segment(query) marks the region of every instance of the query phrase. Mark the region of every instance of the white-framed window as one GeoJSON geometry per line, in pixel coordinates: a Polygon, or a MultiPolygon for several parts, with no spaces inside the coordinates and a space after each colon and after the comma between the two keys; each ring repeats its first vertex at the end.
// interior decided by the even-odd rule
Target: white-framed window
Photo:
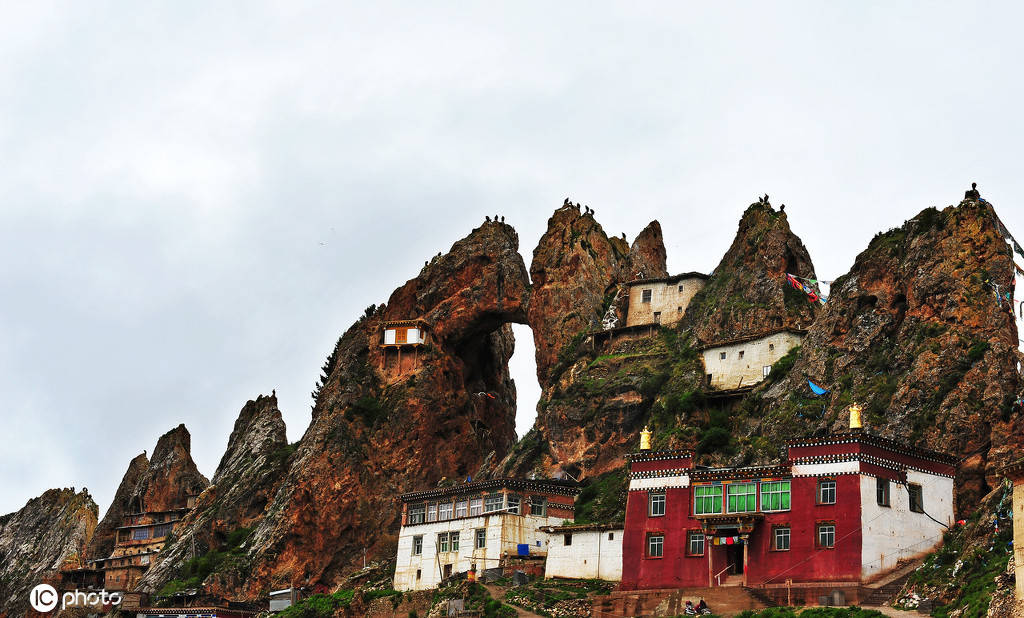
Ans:
{"type": "Polygon", "coordinates": [[[427,522],[433,522],[437,521],[438,515],[438,505],[435,503],[430,503],[427,508],[427,522]]]}
{"type": "Polygon", "coordinates": [[[909,500],[909,509],[914,512],[920,513],[924,513],[923,498],[923,490],[921,485],[913,484],[908,484],[909,500]]]}
{"type": "Polygon", "coordinates": [[[449,533],[450,551],[453,552],[458,552],[460,547],[460,532],[454,531],[449,533]]]}
{"type": "Polygon", "coordinates": [[[521,500],[520,496],[511,494],[507,496],[507,508],[508,512],[515,514],[520,514],[520,508],[521,500]]]}
{"type": "Polygon", "coordinates": [[[452,518],[453,510],[453,503],[441,503],[439,506],[439,520],[447,520],[452,518]]]}
{"type": "Polygon", "coordinates": [[[817,541],[818,547],[829,548],[835,547],[835,523],[820,523],[816,527],[817,541]]]}
{"type": "Polygon", "coordinates": [[[475,534],[475,549],[486,548],[486,529],[480,528],[482,529],[476,529],[475,534]]]}
{"type": "Polygon", "coordinates": [[[438,533],[437,542],[438,553],[448,553],[448,544],[449,536],[447,532],[438,533]]]}
{"type": "Polygon", "coordinates": [[[727,512],[732,513],[740,513],[753,512],[757,511],[756,498],[757,483],[732,483],[727,486],[727,512]]]}
{"type": "Polygon", "coordinates": [[[790,549],[791,531],[790,526],[773,526],[772,549],[778,551],[787,551],[790,549]]]}
{"type": "Polygon", "coordinates": [[[699,485],[694,487],[694,494],[695,514],[699,515],[704,514],[718,514],[722,512],[723,500],[723,490],[721,485],[699,485]]]}
{"type": "Polygon", "coordinates": [[[455,502],[455,517],[464,517],[467,515],[468,503],[467,499],[463,499],[455,502]]]}
{"type": "Polygon", "coordinates": [[[493,512],[502,510],[504,506],[504,495],[500,494],[492,494],[485,497],[484,502],[484,512],[493,512]]]}
{"type": "Polygon", "coordinates": [[[542,516],[546,516],[546,511],[547,501],[546,497],[540,496],[532,496],[530,500],[531,501],[530,510],[531,515],[542,516]]]}
{"type": "Polygon", "coordinates": [[[664,539],[664,534],[648,534],[647,541],[647,557],[663,557],[664,539]]]}
{"type": "Polygon", "coordinates": [[[651,491],[649,494],[649,516],[663,516],[666,512],[666,496],[664,491],[651,491]]]}
{"type": "Polygon", "coordinates": [[[469,513],[471,516],[482,514],[483,510],[483,499],[479,497],[470,499],[470,504],[469,513]]]}
{"type": "Polygon", "coordinates": [[[791,481],[785,480],[783,481],[770,481],[761,483],[761,511],[784,511],[790,509],[791,493],[791,481]]]}
{"type": "Polygon", "coordinates": [[[641,301],[643,303],[651,303],[652,299],[652,290],[648,289],[642,290],[641,301]]]}
{"type": "Polygon", "coordinates": [[[697,531],[690,531],[688,534],[688,548],[687,546],[688,555],[695,556],[700,556],[704,555],[705,549],[705,536],[703,532],[697,531]]]}
{"type": "Polygon", "coordinates": [[[413,555],[421,555],[423,552],[423,535],[418,535],[413,537],[413,541],[412,552],[413,555]]]}
{"type": "Polygon", "coordinates": [[[819,479],[817,486],[817,492],[818,504],[836,504],[836,481],[833,479],[819,479]]]}

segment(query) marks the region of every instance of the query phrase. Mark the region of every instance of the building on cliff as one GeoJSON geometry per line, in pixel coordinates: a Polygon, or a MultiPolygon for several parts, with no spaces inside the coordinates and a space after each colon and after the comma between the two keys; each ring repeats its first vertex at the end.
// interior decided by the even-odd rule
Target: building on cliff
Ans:
{"type": "Polygon", "coordinates": [[[729,391],[751,387],[766,378],[770,373],[772,365],[801,343],[806,334],[806,330],[788,329],[782,329],[765,334],[722,341],[702,346],[701,353],[705,370],[705,386],[712,391],[729,391]]]}
{"type": "Polygon", "coordinates": [[[672,324],[682,319],[691,300],[705,285],[708,275],[695,272],[690,272],[669,277],[634,280],[628,284],[629,288],[626,327],[654,324],[672,324]]]}
{"type": "Polygon", "coordinates": [[[789,441],[787,459],[778,465],[732,468],[696,468],[688,451],[640,451],[629,456],[630,476],[623,544],[623,590],[741,585],[769,589],[804,589],[805,601],[814,602],[823,585],[846,590],[847,599],[856,603],[861,585],[883,576],[902,560],[918,557],[940,545],[943,533],[953,520],[955,457],[913,447],[856,429],[822,437],[789,441]]]}
{"type": "Polygon", "coordinates": [[[420,354],[420,348],[428,342],[428,335],[429,329],[425,321],[420,319],[408,320],[389,321],[384,323],[381,336],[382,358],[382,372],[386,375],[400,375],[414,371],[419,368],[420,354]]]}
{"type": "Polygon", "coordinates": [[[496,569],[521,558],[540,557],[547,555],[549,534],[542,531],[542,527],[561,524],[573,518],[575,496],[578,492],[577,484],[570,481],[548,480],[495,479],[402,494],[402,523],[399,535],[394,586],[395,590],[420,590],[434,588],[443,580],[456,574],[496,569]]]}
{"type": "Polygon", "coordinates": [[[1024,603],[1024,460],[1020,460],[1003,468],[1003,474],[1013,483],[1012,498],[1013,520],[1013,542],[1016,586],[1015,595],[1018,603],[1024,603]]]}
{"type": "Polygon", "coordinates": [[[540,529],[549,536],[549,540],[544,573],[544,578],[591,579],[600,579],[608,581],[622,581],[622,543],[624,527],[622,523],[610,524],[571,524],[559,526],[545,526],[540,529]]]}

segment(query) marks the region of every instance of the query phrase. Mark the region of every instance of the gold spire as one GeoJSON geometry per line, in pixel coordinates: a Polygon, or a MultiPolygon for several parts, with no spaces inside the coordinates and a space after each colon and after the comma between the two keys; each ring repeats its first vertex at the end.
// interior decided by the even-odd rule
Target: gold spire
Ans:
{"type": "Polygon", "coordinates": [[[640,441],[640,450],[651,450],[651,439],[652,433],[646,424],[644,428],[641,432],[640,441]]]}
{"type": "Polygon", "coordinates": [[[863,428],[862,417],[862,408],[855,402],[849,407],[850,415],[850,430],[858,430],[863,428]]]}

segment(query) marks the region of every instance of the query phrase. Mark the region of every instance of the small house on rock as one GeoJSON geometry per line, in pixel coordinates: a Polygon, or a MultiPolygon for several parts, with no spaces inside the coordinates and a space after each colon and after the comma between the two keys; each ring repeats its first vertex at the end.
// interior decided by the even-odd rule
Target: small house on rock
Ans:
{"type": "Polygon", "coordinates": [[[782,329],[765,334],[733,339],[710,344],[701,348],[706,377],[705,384],[711,390],[728,391],[750,387],[768,377],[773,364],[802,342],[807,331],[792,329],[782,329]]]}
{"type": "Polygon", "coordinates": [[[626,327],[654,324],[670,325],[681,319],[694,295],[703,288],[708,276],[698,272],[691,272],[664,278],[643,279],[630,282],[626,327]]]}
{"type": "Polygon", "coordinates": [[[385,375],[399,375],[412,372],[419,368],[420,358],[420,348],[428,342],[428,327],[425,321],[421,319],[390,321],[384,323],[381,334],[382,360],[382,370],[385,375]]]}

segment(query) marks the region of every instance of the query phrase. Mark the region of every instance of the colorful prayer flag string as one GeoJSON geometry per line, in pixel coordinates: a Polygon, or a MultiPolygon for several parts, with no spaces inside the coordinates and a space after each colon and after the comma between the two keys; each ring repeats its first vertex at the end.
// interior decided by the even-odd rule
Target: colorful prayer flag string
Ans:
{"type": "Polygon", "coordinates": [[[786,279],[788,284],[792,287],[808,295],[809,299],[813,302],[817,302],[823,305],[827,302],[827,297],[821,296],[808,286],[806,286],[800,282],[801,278],[786,272],[786,279]]]}

